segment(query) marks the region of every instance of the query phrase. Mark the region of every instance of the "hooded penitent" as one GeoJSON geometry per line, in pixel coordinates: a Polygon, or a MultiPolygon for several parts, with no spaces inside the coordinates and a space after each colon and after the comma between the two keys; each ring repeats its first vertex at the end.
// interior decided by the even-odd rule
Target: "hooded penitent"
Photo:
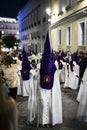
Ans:
{"type": "Polygon", "coordinates": [[[54,74],[56,69],[54,62],[53,55],[53,53],[50,46],[49,36],[48,32],[46,38],[46,39],[44,47],[44,50],[41,61],[40,76],[40,84],[42,88],[47,89],[51,89],[53,85],[54,78],[54,74]]]}
{"type": "Polygon", "coordinates": [[[75,61],[78,65],[79,59],[78,54],[78,50],[72,54],[72,60],[75,61]]]}
{"type": "Polygon", "coordinates": [[[29,74],[31,67],[30,66],[30,62],[28,61],[28,57],[24,48],[23,46],[22,55],[22,71],[21,69],[22,80],[29,80],[29,74]]]}

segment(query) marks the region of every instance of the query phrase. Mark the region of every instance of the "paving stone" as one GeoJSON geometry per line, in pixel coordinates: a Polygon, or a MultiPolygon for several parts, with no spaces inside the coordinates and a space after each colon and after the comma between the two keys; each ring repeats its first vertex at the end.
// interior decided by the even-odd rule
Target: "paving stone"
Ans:
{"type": "Polygon", "coordinates": [[[63,110],[63,124],[61,125],[57,125],[51,128],[41,128],[43,127],[37,128],[37,122],[34,122],[32,125],[28,124],[27,123],[27,107],[28,97],[25,97],[17,96],[17,100],[18,114],[19,118],[18,123],[18,130],[48,130],[52,129],[53,130],[87,130],[87,123],[83,122],[77,120],[77,116],[76,118],[78,108],[78,104],[76,100],[77,95],[78,91],[75,91],[74,89],[74,91],[70,89],[64,89],[62,86],[62,94],[63,110]]]}

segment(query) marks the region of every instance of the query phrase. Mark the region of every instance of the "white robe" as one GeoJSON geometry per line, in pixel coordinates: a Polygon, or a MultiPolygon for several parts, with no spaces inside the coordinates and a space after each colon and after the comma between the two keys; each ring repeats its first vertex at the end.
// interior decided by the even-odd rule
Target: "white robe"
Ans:
{"type": "Polygon", "coordinates": [[[23,98],[24,97],[29,96],[29,89],[30,79],[28,80],[22,80],[21,83],[22,87],[21,85],[22,89],[21,87],[22,93],[23,98]]]}
{"type": "Polygon", "coordinates": [[[76,90],[78,86],[78,83],[79,79],[75,76],[78,75],[79,75],[79,66],[78,65],[74,63],[73,71],[71,71],[70,66],[70,64],[67,70],[67,63],[65,63],[65,79],[64,88],[68,87],[69,88],[76,90]]]}
{"type": "Polygon", "coordinates": [[[37,93],[38,79],[38,74],[36,70],[37,69],[33,69],[31,70],[30,71],[31,75],[30,76],[30,81],[29,88],[29,92],[28,105],[27,117],[27,121],[30,122],[31,122],[36,118],[37,112],[37,93]]]}
{"type": "Polygon", "coordinates": [[[20,86],[17,91],[17,95],[20,95],[24,97],[29,96],[29,89],[30,83],[30,79],[28,80],[22,80],[21,72],[19,72],[20,84],[20,86]]]}
{"type": "Polygon", "coordinates": [[[73,68],[73,72],[71,72],[72,74],[69,80],[70,80],[70,85],[72,89],[76,90],[78,87],[79,79],[76,75],[80,76],[79,75],[79,66],[75,63],[77,62],[73,62],[74,66],[73,68]]]}
{"type": "Polygon", "coordinates": [[[58,71],[60,71],[60,73],[59,77],[60,83],[64,83],[65,81],[65,68],[64,67],[58,71]]]}
{"type": "Polygon", "coordinates": [[[69,80],[71,72],[70,69],[70,65],[67,63],[65,63],[67,62],[63,63],[65,70],[65,79],[64,88],[69,87],[71,88],[69,84],[69,81],[71,80],[69,80]],[[67,65],[68,64],[68,65],[69,66],[67,70],[67,65]]]}
{"type": "Polygon", "coordinates": [[[21,95],[21,96],[25,97],[29,96],[29,88],[30,80],[22,80],[21,72],[19,73],[20,83],[20,87],[18,87],[17,91],[17,95],[21,95]]]}
{"type": "Polygon", "coordinates": [[[59,80],[58,81],[59,77],[58,73],[56,70],[54,77],[54,82],[52,90],[52,125],[59,124],[61,124],[63,122],[62,115],[62,103],[61,90],[59,80]]]}
{"type": "Polygon", "coordinates": [[[78,102],[79,100],[79,105],[77,115],[78,119],[83,121],[87,122],[87,67],[84,73],[82,81],[83,79],[83,82],[81,82],[80,88],[77,98],[78,102]]]}
{"type": "Polygon", "coordinates": [[[19,81],[20,79],[20,85],[17,90],[17,95],[22,95],[22,80],[21,73],[22,72],[18,71],[19,81]]]}
{"type": "Polygon", "coordinates": [[[53,125],[57,124],[61,124],[63,122],[62,117],[62,103],[61,92],[59,78],[59,73],[57,69],[54,75],[54,79],[53,88],[50,90],[42,89],[41,87],[40,91],[41,95],[41,100],[40,98],[41,102],[42,110],[41,116],[42,114],[42,123],[41,123],[42,125],[51,123],[53,125]]]}
{"type": "MultiPolygon", "coordinates": [[[[64,65],[62,69],[59,69],[58,65],[59,66],[57,61],[55,61],[55,64],[57,68],[59,71],[59,79],[60,83],[64,83],[65,81],[65,68],[64,65]]],[[[62,59],[61,62],[63,63],[62,59]]]]}

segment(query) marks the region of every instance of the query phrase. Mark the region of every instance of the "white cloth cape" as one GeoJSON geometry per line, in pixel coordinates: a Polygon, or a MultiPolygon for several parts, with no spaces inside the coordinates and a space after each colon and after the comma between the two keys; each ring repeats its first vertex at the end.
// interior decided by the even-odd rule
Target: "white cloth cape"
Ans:
{"type": "Polygon", "coordinates": [[[37,86],[38,82],[38,71],[35,70],[37,69],[33,69],[29,72],[31,73],[30,80],[29,91],[28,104],[27,118],[28,123],[29,122],[31,122],[36,118],[37,112],[37,95],[38,97],[37,92],[37,88],[38,84],[37,86]]]}

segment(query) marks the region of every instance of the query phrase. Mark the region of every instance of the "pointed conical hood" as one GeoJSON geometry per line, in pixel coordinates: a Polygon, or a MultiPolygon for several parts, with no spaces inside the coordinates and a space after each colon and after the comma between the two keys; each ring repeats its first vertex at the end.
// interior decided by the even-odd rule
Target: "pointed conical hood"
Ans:
{"type": "Polygon", "coordinates": [[[51,55],[51,49],[49,37],[49,34],[47,32],[46,40],[44,46],[44,50],[42,58],[44,58],[49,59],[51,55]]]}
{"type": "Polygon", "coordinates": [[[30,66],[30,62],[28,61],[28,57],[26,52],[23,46],[22,55],[22,68],[21,72],[22,80],[29,80],[30,76],[29,77],[29,72],[31,68],[30,66]]]}
{"type": "Polygon", "coordinates": [[[53,52],[51,50],[49,36],[48,32],[46,38],[46,39],[44,47],[44,50],[41,61],[40,76],[40,84],[42,88],[47,89],[51,89],[53,85],[54,75],[55,70],[56,70],[53,58],[53,52]]]}
{"type": "Polygon", "coordinates": [[[28,61],[28,57],[24,47],[23,46],[22,55],[22,62],[28,61]]]}

